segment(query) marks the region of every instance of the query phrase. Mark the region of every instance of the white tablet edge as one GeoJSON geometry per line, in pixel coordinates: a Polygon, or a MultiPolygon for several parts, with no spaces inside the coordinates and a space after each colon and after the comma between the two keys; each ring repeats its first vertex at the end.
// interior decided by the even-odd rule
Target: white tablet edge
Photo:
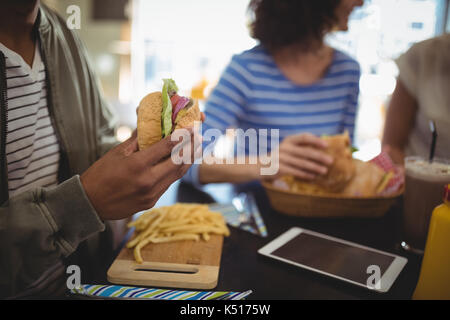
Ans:
{"type": "Polygon", "coordinates": [[[406,258],[372,248],[334,237],[297,227],[293,227],[269,243],[258,251],[258,253],[271,258],[293,265],[321,274],[347,282],[371,290],[383,293],[387,292],[395,281],[401,271],[408,261],[406,258]],[[373,288],[367,285],[357,282],[329,273],[286,259],[273,255],[272,253],[302,232],[304,232],[315,236],[342,243],[374,252],[393,257],[395,258],[383,275],[379,282],[373,288]]]}
{"type": "Polygon", "coordinates": [[[388,292],[391,287],[404,267],[406,265],[408,260],[406,258],[399,256],[395,256],[395,258],[383,275],[379,282],[379,285],[380,289],[375,291],[379,291],[383,293],[388,292]]]}
{"type": "Polygon", "coordinates": [[[259,253],[263,255],[271,255],[271,253],[291,240],[301,233],[303,230],[299,228],[295,227],[294,227],[284,233],[275,239],[270,242],[265,246],[257,251],[259,253]]]}

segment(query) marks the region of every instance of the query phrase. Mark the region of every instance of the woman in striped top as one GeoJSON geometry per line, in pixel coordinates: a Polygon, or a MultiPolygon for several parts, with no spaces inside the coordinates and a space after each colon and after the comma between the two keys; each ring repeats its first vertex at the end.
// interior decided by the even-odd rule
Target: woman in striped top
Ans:
{"type": "Polygon", "coordinates": [[[279,129],[279,170],[276,176],[261,176],[261,164],[250,165],[248,158],[258,155],[244,142],[245,153],[248,157],[246,164],[227,165],[218,163],[194,165],[183,179],[195,185],[222,182],[242,183],[267,178],[271,179],[280,175],[290,174],[302,179],[313,180],[317,175],[324,174],[333,160],[322,151],[327,145],[319,136],[337,134],[347,131],[353,137],[359,90],[360,69],[358,63],[347,55],[326,45],[324,41],[325,35],[333,30],[347,30],[349,16],[355,7],[363,4],[362,0],[327,0],[321,1],[299,0],[251,0],[250,7],[254,14],[254,20],[252,24],[252,36],[261,43],[253,48],[233,57],[207,101],[205,112],[206,118],[202,128],[205,137],[208,129],[217,129],[224,133],[229,128],[238,128],[244,131],[251,129],[259,131],[258,148],[265,141],[270,141],[271,129],[279,129]]]}

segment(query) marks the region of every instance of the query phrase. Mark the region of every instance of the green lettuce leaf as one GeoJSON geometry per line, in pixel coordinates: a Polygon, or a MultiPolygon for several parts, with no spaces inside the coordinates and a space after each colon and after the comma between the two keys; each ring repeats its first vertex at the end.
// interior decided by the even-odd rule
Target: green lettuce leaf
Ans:
{"type": "Polygon", "coordinates": [[[163,105],[161,118],[162,130],[162,137],[164,138],[172,133],[172,104],[170,98],[169,93],[176,92],[179,90],[174,80],[170,79],[163,79],[164,84],[162,91],[162,97],[163,105]]]}

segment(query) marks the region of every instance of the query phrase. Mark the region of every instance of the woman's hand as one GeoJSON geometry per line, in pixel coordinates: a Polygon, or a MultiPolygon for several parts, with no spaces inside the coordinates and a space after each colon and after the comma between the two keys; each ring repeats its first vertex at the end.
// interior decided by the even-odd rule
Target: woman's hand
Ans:
{"type": "Polygon", "coordinates": [[[334,160],[331,156],[327,155],[324,151],[327,147],[327,142],[324,140],[312,134],[300,134],[287,137],[280,145],[278,150],[279,154],[279,171],[277,175],[272,177],[268,176],[263,178],[271,180],[286,175],[290,175],[303,180],[313,180],[319,175],[323,175],[327,173],[328,167],[332,164],[334,160]]]}

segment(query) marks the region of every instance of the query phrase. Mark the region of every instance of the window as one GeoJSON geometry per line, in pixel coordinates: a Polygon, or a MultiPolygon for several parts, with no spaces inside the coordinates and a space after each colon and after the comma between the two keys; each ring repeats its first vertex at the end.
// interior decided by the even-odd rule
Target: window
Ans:
{"type": "Polygon", "coordinates": [[[134,97],[141,97],[150,90],[160,89],[162,84],[161,78],[172,77],[186,94],[190,94],[189,90],[198,85],[212,86],[215,82],[233,55],[253,46],[256,42],[249,37],[248,33],[246,16],[247,0],[229,0],[225,1],[215,0],[183,0],[145,1],[140,0],[134,2],[133,43],[132,69],[134,77],[134,97]]]}
{"type": "MultiPolygon", "coordinates": [[[[204,90],[212,87],[233,55],[252,47],[256,42],[248,36],[247,15],[248,0],[166,0],[162,1],[150,0],[134,0],[134,7],[132,37],[132,63],[133,85],[132,103],[134,107],[147,92],[161,88],[161,78],[173,77],[187,95],[192,88],[204,90]]],[[[434,36],[445,30],[445,13],[448,0],[365,0],[365,5],[354,12],[351,19],[349,32],[332,34],[328,39],[331,45],[348,53],[358,60],[362,68],[360,106],[357,124],[355,143],[361,151],[356,155],[362,159],[367,160],[379,153],[381,146],[381,138],[387,101],[395,87],[398,72],[394,59],[410,48],[412,44],[434,36]]]]}
{"type": "Polygon", "coordinates": [[[358,60],[361,66],[362,74],[360,82],[360,100],[356,131],[356,145],[360,150],[355,156],[367,161],[381,152],[381,141],[387,104],[390,96],[395,88],[398,70],[394,60],[408,50],[413,44],[432,37],[443,32],[444,28],[446,0],[365,0],[364,6],[355,10],[351,18],[348,32],[332,34],[328,40],[333,46],[347,52],[358,60]]]}

